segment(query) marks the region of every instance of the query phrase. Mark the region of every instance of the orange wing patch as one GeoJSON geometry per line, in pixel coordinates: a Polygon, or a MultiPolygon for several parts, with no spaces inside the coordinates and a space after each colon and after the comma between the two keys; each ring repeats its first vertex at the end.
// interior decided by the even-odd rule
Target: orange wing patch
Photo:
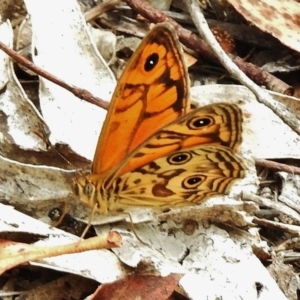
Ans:
{"type": "Polygon", "coordinates": [[[114,92],[107,116],[103,126],[95,153],[92,170],[92,174],[103,174],[108,172],[120,163],[136,148],[159,129],[175,120],[186,112],[188,99],[188,91],[189,85],[187,71],[183,61],[182,53],[178,44],[179,43],[172,27],[165,24],[156,26],[142,42],[129,62],[114,92]]]}

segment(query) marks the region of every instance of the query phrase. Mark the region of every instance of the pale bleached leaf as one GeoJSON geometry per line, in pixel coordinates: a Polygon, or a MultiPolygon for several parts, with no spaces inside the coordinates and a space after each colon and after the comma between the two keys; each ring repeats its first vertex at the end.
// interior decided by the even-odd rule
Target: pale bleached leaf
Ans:
{"type": "MultiPolygon", "coordinates": [[[[15,75],[12,64],[11,58],[4,52],[0,50],[0,88],[1,92],[0,97],[1,123],[1,141],[2,145],[9,144],[14,144],[24,149],[45,149],[45,142],[38,136],[47,136],[49,134],[49,130],[43,119],[35,107],[28,98],[15,75]]],[[[6,21],[0,25],[0,34],[1,42],[10,47],[13,45],[13,31],[10,22],[6,21]]],[[[2,151],[5,152],[5,147],[2,147],[2,151]]]]}
{"type": "MultiPolygon", "coordinates": [[[[40,1],[26,0],[25,2],[32,24],[33,33],[32,50],[33,59],[36,64],[68,83],[85,89],[104,100],[109,100],[115,86],[114,76],[97,50],[91,38],[84,19],[76,0],[62,1],[40,1]]],[[[106,112],[98,107],[77,98],[67,91],[40,77],[40,98],[42,113],[52,133],[50,139],[52,143],[61,142],[69,144],[74,151],[88,159],[92,159],[102,123],[106,112]]]]}

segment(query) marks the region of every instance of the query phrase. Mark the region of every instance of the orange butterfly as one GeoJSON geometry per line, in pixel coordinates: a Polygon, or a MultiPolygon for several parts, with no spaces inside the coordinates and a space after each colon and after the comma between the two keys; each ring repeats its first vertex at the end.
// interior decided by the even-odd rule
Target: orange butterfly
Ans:
{"type": "Polygon", "coordinates": [[[97,206],[97,210],[102,213],[119,210],[132,206],[169,207],[186,205],[200,202],[210,196],[225,193],[236,180],[245,176],[245,166],[242,159],[234,153],[241,141],[242,123],[242,115],[238,106],[221,103],[206,106],[189,112],[189,80],[181,48],[173,28],[167,24],[161,24],[156,26],[144,39],[129,62],[115,90],[98,142],[92,167],[92,174],[76,179],[75,190],[83,202],[93,207],[97,206]]]}

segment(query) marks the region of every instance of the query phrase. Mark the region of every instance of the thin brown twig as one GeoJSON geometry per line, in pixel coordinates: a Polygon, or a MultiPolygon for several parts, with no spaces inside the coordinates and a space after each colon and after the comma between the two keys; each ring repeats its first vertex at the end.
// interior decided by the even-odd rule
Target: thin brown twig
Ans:
{"type": "Polygon", "coordinates": [[[296,175],[300,175],[300,168],[294,166],[290,166],[285,164],[263,159],[255,159],[255,165],[258,166],[264,167],[275,170],[290,173],[296,175]]]}
{"type": "Polygon", "coordinates": [[[300,233],[300,231],[299,226],[290,224],[285,224],[283,223],[270,220],[262,219],[255,217],[253,217],[252,221],[253,223],[261,226],[266,227],[270,229],[278,230],[282,230],[283,231],[291,234],[295,234],[299,235],[300,233]]]}
{"type": "Polygon", "coordinates": [[[41,68],[36,65],[10,48],[0,41],[0,49],[3,51],[17,62],[39,75],[60,86],[74,94],[75,96],[88,102],[104,109],[108,108],[109,103],[105,101],[100,98],[95,96],[88,91],[84,89],[68,84],[62,80],[58,78],[52,74],[41,68]]]}
{"type": "Polygon", "coordinates": [[[121,2],[121,0],[110,0],[108,1],[107,1],[99,3],[94,7],[88,11],[84,13],[84,15],[86,22],[90,22],[91,21],[102,14],[109,10],[113,8],[121,2]]]}
{"type": "MultiPolygon", "coordinates": [[[[130,7],[145,18],[154,23],[168,22],[173,25],[178,35],[180,40],[183,44],[197,52],[199,56],[206,58],[215,62],[217,61],[215,56],[211,50],[209,46],[202,42],[197,35],[188,30],[184,28],[171,18],[166,15],[152,6],[146,1],[138,0],[124,0],[130,7]]],[[[231,56],[231,58],[236,65],[248,76],[258,83],[258,84],[266,86],[268,89],[288,95],[292,95],[294,91],[293,92],[293,88],[271,74],[267,72],[262,70],[257,66],[246,62],[241,58],[237,56],[231,56]]]]}

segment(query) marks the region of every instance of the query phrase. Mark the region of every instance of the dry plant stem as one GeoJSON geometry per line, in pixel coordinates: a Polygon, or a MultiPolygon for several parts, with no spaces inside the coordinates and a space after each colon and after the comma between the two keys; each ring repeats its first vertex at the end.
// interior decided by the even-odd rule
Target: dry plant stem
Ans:
{"type": "MultiPolygon", "coordinates": [[[[213,61],[217,61],[215,55],[211,50],[209,46],[202,42],[197,35],[192,33],[190,30],[186,30],[171,18],[166,15],[153,7],[146,1],[138,0],[124,0],[130,7],[149,20],[155,23],[168,22],[173,25],[182,43],[193,50],[198,53],[199,56],[204,57],[213,61]]],[[[258,81],[258,83],[267,87],[268,89],[285,94],[292,94],[293,91],[291,87],[269,73],[261,70],[259,67],[250,63],[246,63],[242,58],[238,57],[233,57],[233,60],[238,66],[244,72],[250,77],[258,81]]],[[[199,9],[198,5],[197,7],[198,11],[199,9]]]]}
{"type": "Polygon", "coordinates": [[[100,3],[88,11],[84,13],[84,15],[86,22],[89,22],[107,11],[111,10],[113,8],[121,2],[121,0],[109,0],[102,3],[100,3]]]}
{"type": "MultiPolygon", "coordinates": [[[[66,245],[51,247],[49,249],[49,254],[54,254],[51,256],[55,256],[65,254],[77,253],[91,250],[104,249],[108,249],[120,247],[122,246],[122,238],[121,236],[118,232],[114,231],[110,231],[112,232],[95,237],[84,240],[80,240],[80,242],[78,242],[66,245]]],[[[48,248],[44,248],[45,250],[48,248]]]]}
{"type": "Polygon", "coordinates": [[[245,60],[237,56],[232,56],[234,55],[229,54],[229,56],[236,65],[249,77],[258,84],[264,86],[269,90],[281,93],[286,95],[291,96],[294,94],[294,88],[288,85],[284,82],[278,78],[274,76],[268,72],[263,70],[257,66],[251,63],[246,62],[245,60]]]}
{"type": "Polygon", "coordinates": [[[231,75],[235,78],[241,83],[250,89],[255,95],[258,101],[262,103],[269,108],[285,122],[294,131],[300,136],[300,121],[295,117],[293,113],[288,111],[287,107],[278,102],[271,97],[266,90],[264,90],[258,86],[243,73],[232,61],[222,49],[219,44],[210,30],[206,21],[200,9],[198,2],[195,0],[186,1],[188,10],[195,24],[195,25],[203,39],[211,46],[212,50],[221,63],[231,75]]]}
{"type": "Polygon", "coordinates": [[[39,75],[43,77],[69,91],[77,97],[97,106],[98,106],[104,109],[108,108],[109,103],[93,95],[88,91],[68,84],[63,81],[52,74],[44,70],[28,60],[27,59],[8,47],[0,41],[0,49],[3,51],[17,62],[39,75]]]}
{"type": "MultiPolygon", "coordinates": [[[[113,231],[104,235],[91,238],[74,243],[65,245],[58,245],[50,247],[31,246],[30,250],[26,251],[26,245],[23,252],[17,251],[14,255],[12,254],[5,258],[5,266],[15,266],[18,261],[23,263],[26,261],[34,261],[45,258],[52,257],[60,255],[77,253],[91,250],[104,249],[109,249],[118,247],[122,246],[122,238],[118,232],[113,231]]],[[[6,243],[10,243],[7,240],[6,243]]]]}
{"type": "Polygon", "coordinates": [[[267,167],[265,168],[273,169],[279,171],[281,171],[295,175],[300,175],[300,168],[293,166],[291,166],[284,164],[276,162],[263,159],[255,159],[255,162],[256,166],[267,167]]]}
{"type": "Polygon", "coordinates": [[[286,224],[278,222],[262,219],[255,217],[254,217],[252,221],[256,224],[262,226],[266,227],[270,229],[281,230],[288,233],[292,234],[296,234],[299,235],[300,233],[300,227],[295,225],[286,224]]]}
{"type": "Polygon", "coordinates": [[[278,202],[250,193],[244,193],[246,192],[242,193],[241,200],[246,201],[252,201],[260,205],[275,209],[280,212],[300,222],[300,214],[296,211],[285,205],[279,202],[278,202]]]}

